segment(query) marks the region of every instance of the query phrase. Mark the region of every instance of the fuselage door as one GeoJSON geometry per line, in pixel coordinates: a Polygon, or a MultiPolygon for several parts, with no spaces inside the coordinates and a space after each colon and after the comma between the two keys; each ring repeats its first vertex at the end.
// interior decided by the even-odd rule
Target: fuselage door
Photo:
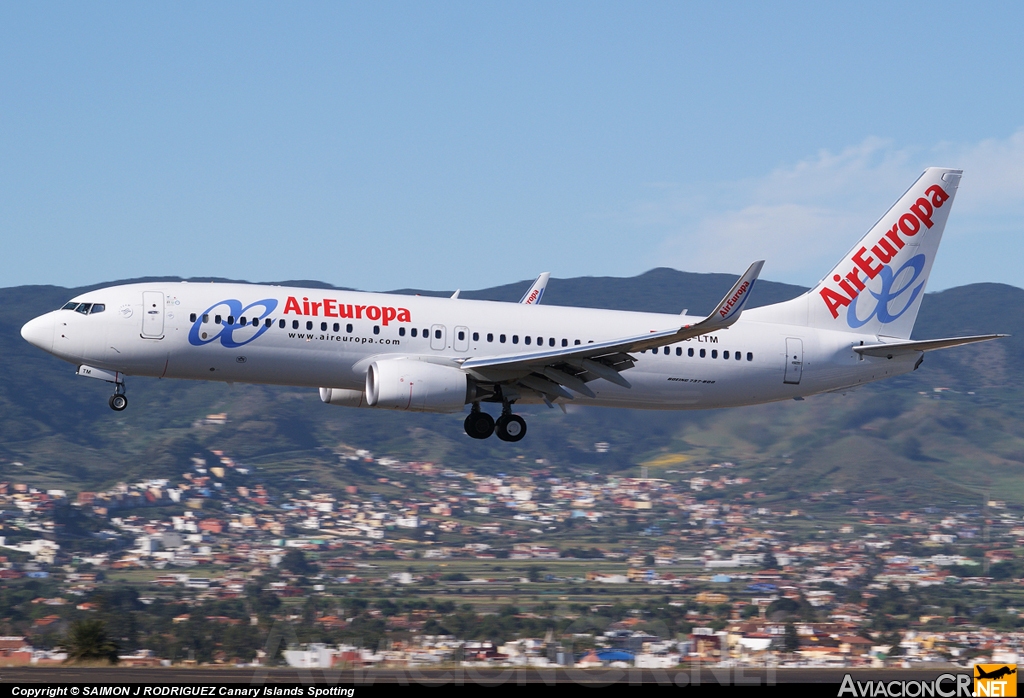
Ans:
{"type": "Polygon", "coordinates": [[[468,327],[458,326],[454,328],[455,336],[453,344],[455,351],[464,352],[469,351],[469,331],[468,327]]]}
{"type": "Polygon", "coordinates": [[[143,294],[143,314],[142,337],[158,339],[163,338],[164,330],[164,295],[162,292],[146,291],[143,294]]]}
{"type": "Polygon", "coordinates": [[[435,350],[444,350],[446,347],[446,329],[444,325],[433,325],[431,328],[431,335],[430,340],[431,348],[435,350]]]}
{"type": "Polygon", "coordinates": [[[803,353],[802,340],[798,338],[786,338],[786,363],[784,383],[791,384],[799,384],[801,379],[802,373],[803,353]]]}

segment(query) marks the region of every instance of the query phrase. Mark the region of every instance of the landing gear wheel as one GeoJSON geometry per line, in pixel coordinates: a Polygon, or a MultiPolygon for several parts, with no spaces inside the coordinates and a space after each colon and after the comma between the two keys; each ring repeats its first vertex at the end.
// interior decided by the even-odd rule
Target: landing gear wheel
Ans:
{"type": "Polygon", "coordinates": [[[479,411],[473,411],[467,417],[464,423],[465,430],[468,435],[476,439],[486,439],[494,433],[495,427],[495,422],[493,418],[485,412],[479,411]]]}
{"type": "Polygon", "coordinates": [[[114,394],[109,399],[109,406],[115,411],[121,412],[126,409],[128,402],[126,395],[122,394],[114,394]]]}
{"type": "Polygon", "coordinates": [[[499,439],[509,442],[516,442],[522,439],[525,435],[527,431],[527,426],[525,420],[520,416],[513,414],[505,414],[497,419],[495,431],[499,439]]]}

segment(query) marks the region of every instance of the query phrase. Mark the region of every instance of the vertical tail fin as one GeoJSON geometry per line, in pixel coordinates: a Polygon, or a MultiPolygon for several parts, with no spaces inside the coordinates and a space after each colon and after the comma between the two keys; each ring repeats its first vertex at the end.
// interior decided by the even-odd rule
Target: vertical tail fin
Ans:
{"type": "Polygon", "coordinates": [[[929,168],[828,274],[809,292],[793,300],[765,308],[766,315],[777,321],[876,336],[881,335],[905,339],[910,337],[923,297],[926,284],[963,171],[944,168],[929,168]]]}

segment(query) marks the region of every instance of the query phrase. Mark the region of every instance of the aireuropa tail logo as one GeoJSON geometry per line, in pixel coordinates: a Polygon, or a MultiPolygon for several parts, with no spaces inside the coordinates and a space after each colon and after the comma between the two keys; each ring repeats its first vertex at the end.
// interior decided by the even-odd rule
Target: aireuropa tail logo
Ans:
{"type": "Polygon", "coordinates": [[[841,307],[848,307],[848,322],[852,328],[860,327],[875,316],[883,323],[892,322],[910,307],[923,286],[923,282],[912,290],[911,297],[899,312],[888,311],[888,304],[909,289],[921,274],[925,260],[923,255],[916,255],[893,274],[889,264],[912,239],[922,231],[934,227],[933,215],[950,197],[938,183],[928,187],[891,228],[880,236],[870,250],[865,246],[860,247],[849,257],[850,271],[843,276],[841,270],[832,277],[838,288],[825,285],[818,291],[833,318],[838,318],[841,307]],[[855,310],[857,298],[866,288],[877,300],[876,310],[861,321],[855,310]],[[876,293],[867,289],[869,282],[882,274],[882,291],[876,293]],[[906,280],[910,273],[904,273],[909,267],[914,270],[911,280],[906,280]],[[892,291],[893,284],[898,283],[898,290],[892,291]]]}
{"type": "Polygon", "coordinates": [[[1002,697],[1017,696],[1017,673],[1016,664],[975,664],[974,669],[974,696],[981,697],[997,696],[1002,697]]]}
{"type": "Polygon", "coordinates": [[[884,324],[892,322],[902,316],[912,305],[924,287],[924,281],[912,288],[922,273],[925,263],[925,255],[919,254],[910,259],[894,273],[889,265],[882,267],[878,275],[881,279],[881,289],[877,292],[868,289],[868,293],[875,298],[875,307],[862,319],[858,313],[858,301],[864,296],[860,295],[855,296],[850,303],[847,312],[847,321],[849,326],[855,329],[863,326],[874,318],[884,324]],[[900,300],[909,291],[909,297],[900,300]]]}
{"type": "Polygon", "coordinates": [[[202,346],[219,340],[224,347],[235,348],[248,344],[266,332],[271,327],[263,322],[277,307],[279,301],[271,298],[253,302],[243,307],[241,301],[234,299],[223,300],[213,305],[197,317],[190,330],[188,340],[193,346],[202,346]]]}

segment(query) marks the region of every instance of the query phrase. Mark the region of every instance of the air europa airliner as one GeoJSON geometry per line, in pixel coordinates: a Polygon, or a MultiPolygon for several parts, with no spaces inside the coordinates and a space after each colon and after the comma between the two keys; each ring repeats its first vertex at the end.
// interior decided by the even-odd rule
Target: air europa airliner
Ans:
{"type": "Polygon", "coordinates": [[[543,273],[519,304],[442,298],[242,284],[144,283],[92,290],[25,324],[21,333],[28,342],[77,366],[77,374],[113,383],[109,405],[117,412],[126,408],[125,375],[317,387],[324,403],[360,408],[449,413],[470,409],[464,427],[470,437],[518,441],[526,434],[526,421],[512,410],[517,403],[578,404],[649,409],[699,409],[757,404],[843,389],[916,370],[927,351],[1003,337],[997,334],[914,341],[909,339],[962,172],[930,167],[813,290],[783,303],[743,310],[764,262],[752,263],[709,316],[703,317],[539,305],[548,276],[543,273]],[[480,407],[489,402],[502,407],[497,420],[480,407]]]}

